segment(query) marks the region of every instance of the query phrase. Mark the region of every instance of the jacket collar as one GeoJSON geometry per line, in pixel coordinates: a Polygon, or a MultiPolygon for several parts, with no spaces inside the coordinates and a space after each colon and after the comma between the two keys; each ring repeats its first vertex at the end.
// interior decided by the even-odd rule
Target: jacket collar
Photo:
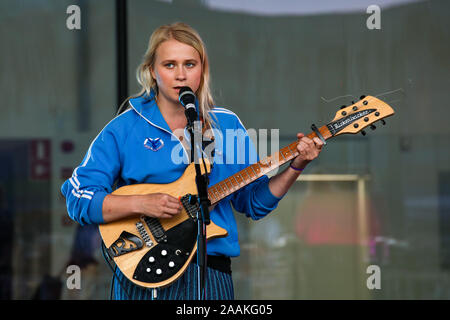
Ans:
{"type": "Polygon", "coordinates": [[[154,126],[164,130],[170,133],[173,133],[161,113],[155,99],[155,93],[153,88],[149,94],[145,93],[138,97],[130,99],[130,104],[133,109],[142,117],[148,122],[154,126]]]}

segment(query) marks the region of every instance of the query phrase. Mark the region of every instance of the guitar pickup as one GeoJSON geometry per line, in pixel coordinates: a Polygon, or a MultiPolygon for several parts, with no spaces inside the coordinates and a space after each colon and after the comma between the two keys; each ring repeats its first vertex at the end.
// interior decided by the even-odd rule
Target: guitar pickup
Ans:
{"type": "Polygon", "coordinates": [[[143,241],[137,236],[133,234],[126,231],[123,231],[117,240],[107,249],[110,256],[115,257],[120,256],[127,253],[141,249],[143,246],[143,241]]]}
{"type": "Polygon", "coordinates": [[[157,243],[166,242],[167,242],[167,237],[165,231],[157,218],[151,218],[147,216],[143,216],[142,218],[146,224],[157,243]]]}

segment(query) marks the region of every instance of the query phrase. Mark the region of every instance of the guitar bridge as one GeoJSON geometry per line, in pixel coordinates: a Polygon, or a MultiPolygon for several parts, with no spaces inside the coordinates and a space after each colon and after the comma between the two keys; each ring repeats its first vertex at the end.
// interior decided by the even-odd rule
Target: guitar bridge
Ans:
{"type": "Polygon", "coordinates": [[[147,247],[149,247],[153,246],[153,242],[152,242],[150,237],[145,229],[145,228],[142,222],[137,222],[136,225],[136,227],[138,231],[145,243],[147,247]]]}

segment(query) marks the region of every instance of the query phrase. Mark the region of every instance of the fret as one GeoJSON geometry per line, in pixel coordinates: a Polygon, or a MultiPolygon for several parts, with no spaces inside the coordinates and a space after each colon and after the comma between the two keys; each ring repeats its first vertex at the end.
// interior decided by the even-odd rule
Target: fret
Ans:
{"type": "Polygon", "coordinates": [[[258,176],[254,169],[253,170],[253,165],[250,166],[250,167],[255,175],[255,177],[259,177],[258,176]]]}
{"type": "Polygon", "coordinates": [[[250,181],[252,181],[252,178],[250,174],[248,172],[246,167],[245,169],[241,170],[244,171],[248,176],[250,181]]]}
{"type": "Polygon", "coordinates": [[[245,185],[245,180],[240,172],[238,173],[242,180],[245,185]]]}
{"type": "Polygon", "coordinates": [[[233,187],[233,186],[229,178],[228,178],[224,180],[226,186],[230,191],[233,187]],[[229,182],[230,186],[228,184],[229,182]]]}
{"type": "MultiPolygon", "coordinates": [[[[271,157],[274,158],[275,162],[274,165],[278,167],[280,162],[280,151],[277,152],[271,157]]],[[[272,168],[272,165],[271,166],[272,168]]]]}
{"type": "Polygon", "coordinates": [[[225,187],[224,189],[222,182],[223,184],[223,181],[219,183],[219,185],[222,189],[225,195],[227,193],[225,187]]]}
{"type": "Polygon", "coordinates": [[[214,190],[213,191],[215,195],[217,200],[220,200],[221,198],[221,193],[218,191],[217,186],[218,185],[214,186],[214,190]]]}
{"type": "Polygon", "coordinates": [[[212,198],[214,202],[216,202],[221,199],[217,196],[217,193],[212,190],[211,189],[212,193],[212,198]]]}
{"type": "Polygon", "coordinates": [[[240,184],[239,184],[234,176],[234,175],[230,177],[233,178],[235,181],[238,189],[240,186],[240,184]]]}
{"type": "Polygon", "coordinates": [[[281,154],[282,157],[284,161],[287,161],[284,155],[283,154],[283,153],[280,149],[279,154],[281,154]]]}
{"type": "Polygon", "coordinates": [[[296,152],[293,152],[290,145],[288,145],[288,148],[291,153],[294,159],[296,156],[296,152]]]}
{"type": "Polygon", "coordinates": [[[265,160],[265,162],[260,161],[261,165],[265,167],[266,168],[271,167],[271,164],[272,160],[270,156],[262,160],[265,160]]]}
{"type": "Polygon", "coordinates": [[[262,167],[261,168],[261,164],[262,163],[258,162],[257,161],[258,169],[261,173],[261,175],[262,175],[264,171],[262,167]]]}
{"type": "Polygon", "coordinates": [[[221,199],[221,195],[219,191],[217,190],[217,186],[214,190],[215,193],[217,197],[217,199],[221,199]]]}
{"type": "Polygon", "coordinates": [[[215,202],[216,201],[214,193],[211,188],[209,191],[208,189],[208,200],[209,198],[211,202],[215,202]]]}
{"type": "Polygon", "coordinates": [[[257,173],[255,174],[259,176],[261,171],[261,169],[258,164],[259,163],[254,163],[256,164],[252,165],[253,168],[252,169],[257,173]]]}
{"type": "Polygon", "coordinates": [[[236,179],[236,182],[237,180],[239,185],[240,185],[244,183],[243,179],[241,179],[243,178],[238,176],[240,176],[238,173],[234,175],[236,179]],[[241,181],[238,180],[240,177],[241,181]]]}
{"type": "Polygon", "coordinates": [[[286,147],[281,150],[284,154],[285,160],[286,161],[287,161],[291,159],[290,154],[290,153],[287,149],[286,147]]]}

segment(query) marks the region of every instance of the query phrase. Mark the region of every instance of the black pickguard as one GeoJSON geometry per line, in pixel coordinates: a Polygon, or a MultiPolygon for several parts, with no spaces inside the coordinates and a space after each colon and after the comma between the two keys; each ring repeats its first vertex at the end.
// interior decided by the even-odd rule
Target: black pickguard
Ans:
{"type": "Polygon", "coordinates": [[[148,251],[138,264],[133,275],[133,279],[148,283],[157,283],[168,279],[176,274],[186,262],[195,246],[197,238],[197,223],[191,219],[186,220],[170,229],[165,231],[167,242],[160,243],[148,251]],[[172,267],[168,266],[171,261],[175,265],[172,267]],[[166,251],[166,255],[162,255],[164,249],[166,251]],[[152,256],[155,261],[150,262],[152,256]],[[161,274],[158,274],[157,270],[161,270],[161,274]]]}

